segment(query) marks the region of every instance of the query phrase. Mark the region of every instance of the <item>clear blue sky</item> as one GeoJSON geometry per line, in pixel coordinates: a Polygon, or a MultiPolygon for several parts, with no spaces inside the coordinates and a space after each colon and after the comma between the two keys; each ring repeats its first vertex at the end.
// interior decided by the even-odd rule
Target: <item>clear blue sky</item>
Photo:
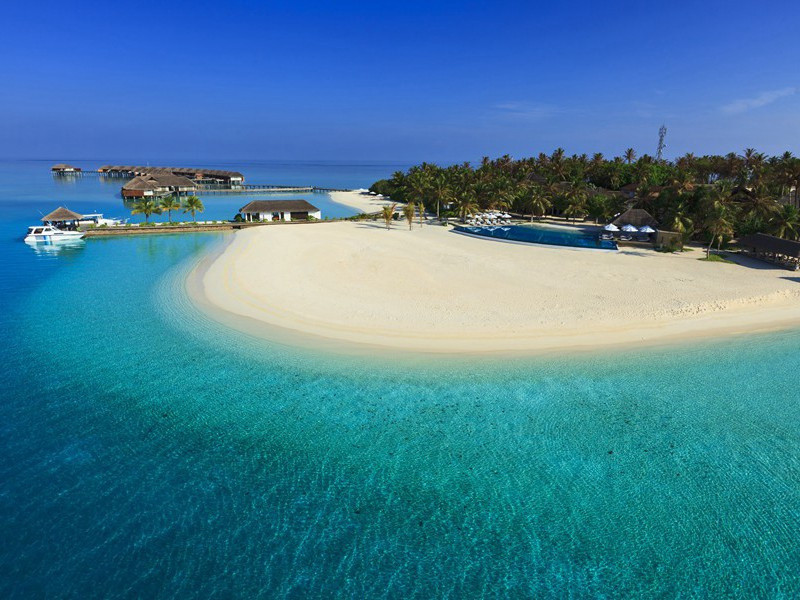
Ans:
{"type": "Polygon", "coordinates": [[[800,151],[800,4],[793,2],[481,2],[233,2],[17,2],[5,4],[0,41],[0,156],[34,158],[158,157],[227,159],[349,159],[458,161],[509,153],[518,158],[562,146],[569,152],[618,154],[631,145],[640,153],[655,153],[658,126],[667,124],[668,155],[738,151],[749,145],[766,152],[800,151]]]}

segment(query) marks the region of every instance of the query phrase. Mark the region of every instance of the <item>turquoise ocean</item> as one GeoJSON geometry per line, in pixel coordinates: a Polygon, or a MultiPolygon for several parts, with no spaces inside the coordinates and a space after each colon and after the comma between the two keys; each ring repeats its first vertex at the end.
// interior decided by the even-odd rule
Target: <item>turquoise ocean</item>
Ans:
{"type": "MultiPolygon", "coordinates": [[[[800,333],[796,331],[701,341],[681,346],[521,358],[357,355],[270,342],[228,329],[197,310],[185,295],[183,280],[194,262],[219,248],[229,234],[164,235],[87,241],[59,252],[23,244],[24,228],[57,206],[127,217],[119,194],[120,180],[53,178],[47,161],[0,162],[0,595],[4,598],[798,598],[800,585],[800,333]]],[[[405,166],[382,163],[220,163],[209,166],[242,170],[250,182],[360,188],[405,166]]],[[[209,196],[204,219],[230,218],[244,199],[209,196]]],[[[329,216],[353,214],[323,195],[306,196],[329,216]]],[[[73,161],[94,168],[102,161],[73,161]]]]}

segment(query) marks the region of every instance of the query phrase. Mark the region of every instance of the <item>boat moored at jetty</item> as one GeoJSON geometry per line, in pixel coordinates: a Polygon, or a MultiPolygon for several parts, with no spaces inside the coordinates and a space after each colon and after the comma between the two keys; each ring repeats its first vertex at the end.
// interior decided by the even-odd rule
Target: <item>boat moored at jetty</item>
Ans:
{"type": "Polygon", "coordinates": [[[77,221],[77,226],[122,226],[127,224],[128,219],[105,218],[103,214],[99,213],[83,214],[77,221]]]}
{"type": "Polygon", "coordinates": [[[79,240],[83,238],[85,233],[81,231],[76,231],[62,230],[50,225],[29,226],[27,234],[23,240],[27,243],[58,243],[58,242],[79,240]]]}

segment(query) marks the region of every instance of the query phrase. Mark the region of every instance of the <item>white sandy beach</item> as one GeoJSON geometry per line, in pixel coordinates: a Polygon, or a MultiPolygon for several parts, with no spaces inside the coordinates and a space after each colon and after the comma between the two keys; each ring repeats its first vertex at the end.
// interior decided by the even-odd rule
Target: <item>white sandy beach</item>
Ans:
{"type": "Polygon", "coordinates": [[[744,265],[703,262],[701,250],[672,255],[642,249],[611,252],[504,243],[459,235],[444,227],[429,225],[409,231],[406,224],[396,224],[390,232],[379,223],[338,222],[303,226],[260,227],[239,232],[227,248],[206,268],[196,271],[195,294],[202,294],[202,304],[218,315],[234,315],[289,330],[340,341],[414,351],[457,353],[468,352],[538,351],[659,342],[693,337],[769,330],[800,324],[800,278],[791,272],[746,259],[744,265]]]}
{"type": "Polygon", "coordinates": [[[383,206],[392,203],[383,197],[374,196],[356,191],[346,191],[344,192],[330,192],[329,195],[335,202],[354,208],[362,213],[370,214],[380,212],[383,206]]]}

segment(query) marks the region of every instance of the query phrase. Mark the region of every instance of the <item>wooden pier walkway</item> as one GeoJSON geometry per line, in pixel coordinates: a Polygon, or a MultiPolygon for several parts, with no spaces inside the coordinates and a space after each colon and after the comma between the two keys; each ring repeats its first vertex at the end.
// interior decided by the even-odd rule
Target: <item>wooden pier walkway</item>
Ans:
{"type": "MultiPolygon", "coordinates": [[[[255,194],[305,193],[323,193],[352,191],[351,189],[313,186],[299,186],[264,184],[239,184],[232,186],[205,184],[199,183],[191,193],[203,195],[255,194]]],[[[84,171],[62,172],[54,172],[53,175],[60,178],[81,177],[93,176],[97,177],[121,179],[130,179],[131,177],[128,173],[112,172],[100,172],[92,170],[84,171]]]]}
{"type": "Polygon", "coordinates": [[[289,186],[258,184],[248,184],[230,188],[226,187],[206,186],[197,186],[194,193],[201,195],[228,194],[272,194],[295,193],[322,193],[352,191],[348,189],[316,187],[317,186],[289,186]]]}
{"type": "Polygon", "coordinates": [[[289,186],[259,185],[244,185],[228,188],[230,187],[224,187],[206,186],[198,185],[193,192],[199,195],[209,195],[222,194],[226,195],[233,194],[265,194],[288,193],[310,193],[314,191],[313,186],[299,186],[295,187],[289,186]]]}

